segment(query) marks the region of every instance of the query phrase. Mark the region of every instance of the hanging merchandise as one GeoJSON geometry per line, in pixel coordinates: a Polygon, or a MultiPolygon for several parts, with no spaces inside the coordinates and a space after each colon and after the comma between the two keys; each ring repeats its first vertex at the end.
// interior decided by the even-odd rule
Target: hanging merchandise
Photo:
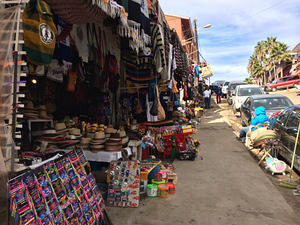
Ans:
{"type": "Polygon", "coordinates": [[[73,69],[70,69],[68,72],[67,90],[69,92],[75,92],[76,88],[76,80],[77,82],[78,71],[73,71],[73,69]]]}
{"type": "Polygon", "coordinates": [[[47,78],[51,80],[56,82],[63,83],[63,76],[65,73],[65,68],[63,66],[59,65],[58,60],[54,59],[53,59],[50,64],[48,68],[47,74],[47,78]]]}
{"type": "Polygon", "coordinates": [[[53,56],[56,40],[56,36],[57,30],[53,21],[52,15],[53,16],[52,12],[50,8],[46,2],[42,0],[31,0],[26,6],[23,13],[22,19],[23,23],[24,35],[24,49],[27,53],[28,59],[31,63],[39,65],[46,64],[50,64],[53,56]]]}
{"type": "Polygon", "coordinates": [[[54,16],[54,21],[56,25],[57,29],[56,46],[55,52],[53,58],[57,58],[59,60],[60,64],[72,66],[72,55],[71,48],[70,39],[69,35],[72,29],[72,24],[66,24],[62,19],[57,17],[58,16],[54,16]]]}
{"type": "Polygon", "coordinates": [[[158,99],[158,113],[157,117],[158,115],[158,120],[160,121],[165,120],[166,116],[164,108],[163,108],[161,103],[160,101],[160,97],[158,89],[158,86],[156,86],[156,99],[158,99]]]}

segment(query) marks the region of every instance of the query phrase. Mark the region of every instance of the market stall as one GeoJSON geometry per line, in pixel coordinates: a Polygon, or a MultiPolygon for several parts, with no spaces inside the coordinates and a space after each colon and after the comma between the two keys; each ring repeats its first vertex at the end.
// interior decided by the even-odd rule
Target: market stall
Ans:
{"type": "Polygon", "coordinates": [[[37,220],[44,224],[54,220],[55,225],[66,221],[76,224],[92,224],[103,219],[103,202],[101,192],[110,206],[123,207],[138,207],[141,194],[147,193],[149,197],[165,197],[170,193],[175,193],[177,178],[174,167],[170,164],[174,159],[193,160],[199,156],[195,142],[191,135],[195,132],[190,124],[196,114],[190,110],[195,110],[200,103],[196,99],[198,87],[194,82],[199,76],[194,69],[189,71],[186,54],[175,31],[170,30],[158,2],[142,0],[140,4],[132,4],[132,1],[82,1],[30,0],[25,6],[22,16],[22,27],[24,31],[24,55],[19,57],[24,61],[25,76],[19,76],[20,83],[25,84],[18,90],[26,97],[14,109],[19,119],[19,126],[16,131],[20,134],[19,151],[14,153],[18,157],[17,169],[29,172],[9,181],[12,216],[18,215],[23,224],[37,220]],[[181,104],[179,91],[187,93],[184,100],[190,104],[181,104]],[[25,190],[26,194],[22,200],[25,206],[19,204],[19,197],[25,190]],[[51,194],[55,204],[47,198],[51,194]],[[59,153],[60,159],[51,158],[59,153]],[[32,169],[35,165],[42,165],[37,169],[32,169]]]}

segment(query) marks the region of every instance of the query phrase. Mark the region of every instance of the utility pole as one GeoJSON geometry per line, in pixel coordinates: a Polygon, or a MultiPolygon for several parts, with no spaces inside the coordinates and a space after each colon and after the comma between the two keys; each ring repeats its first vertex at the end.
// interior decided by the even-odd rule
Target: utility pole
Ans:
{"type": "Polygon", "coordinates": [[[194,32],[196,44],[196,50],[197,60],[197,64],[200,64],[199,55],[199,49],[198,42],[197,27],[197,22],[195,18],[193,22],[194,24],[194,32]]]}

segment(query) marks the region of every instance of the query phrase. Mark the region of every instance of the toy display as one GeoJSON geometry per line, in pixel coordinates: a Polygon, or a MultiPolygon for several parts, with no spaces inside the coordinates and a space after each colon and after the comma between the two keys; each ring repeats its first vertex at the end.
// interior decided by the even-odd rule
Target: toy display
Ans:
{"type": "Polygon", "coordinates": [[[108,189],[108,193],[107,204],[111,206],[122,207],[130,207],[137,208],[139,205],[139,201],[140,179],[140,161],[123,161],[121,162],[111,162],[110,167],[110,180],[108,189]]]}

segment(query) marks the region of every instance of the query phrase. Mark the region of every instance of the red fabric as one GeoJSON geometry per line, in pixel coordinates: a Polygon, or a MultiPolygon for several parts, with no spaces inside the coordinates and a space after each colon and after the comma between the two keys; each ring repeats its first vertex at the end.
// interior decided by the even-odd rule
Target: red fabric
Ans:
{"type": "Polygon", "coordinates": [[[218,94],[216,96],[217,103],[221,103],[221,96],[222,95],[218,94]]]}
{"type": "Polygon", "coordinates": [[[164,160],[169,157],[171,156],[172,144],[171,140],[169,139],[171,138],[164,138],[163,142],[164,146],[163,160],[164,160]]]}
{"type": "Polygon", "coordinates": [[[186,146],[185,135],[183,134],[176,134],[176,141],[177,151],[184,151],[186,150],[186,146]]]}
{"type": "Polygon", "coordinates": [[[148,158],[149,154],[149,147],[145,147],[147,148],[143,148],[142,151],[142,160],[144,160],[148,158]]]}

